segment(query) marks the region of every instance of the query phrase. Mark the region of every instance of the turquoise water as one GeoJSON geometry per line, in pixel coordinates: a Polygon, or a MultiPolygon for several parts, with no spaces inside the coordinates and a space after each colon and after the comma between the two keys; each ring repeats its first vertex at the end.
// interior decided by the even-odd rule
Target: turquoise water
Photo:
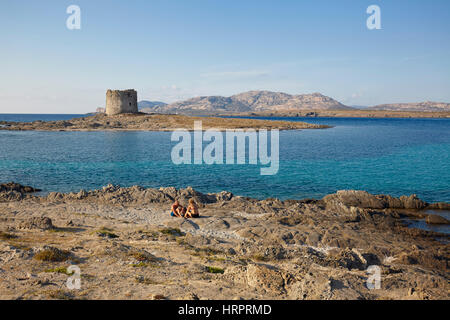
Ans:
{"type": "MultiPolygon", "coordinates": [[[[431,225],[426,223],[426,219],[405,219],[409,227],[415,228],[432,231],[441,233],[448,234],[450,235],[450,225],[431,225]]],[[[426,210],[425,213],[429,214],[442,216],[448,220],[450,220],[450,211],[442,210],[426,210]]],[[[447,243],[449,243],[450,238],[445,239],[446,244],[447,243]]]]}
{"type": "MultiPolygon", "coordinates": [[[[260,176],[260,165],[174,165],[171,161],[171,149],[177,143],[169,141],[171,133],[165,132],[24,132],[0,131],[0,181],[15,181],[41,188],[46,192],[55,191],[75,191],[98,188],[109,183],[125,186],[140,185],[147,187],[173,186],[178,187],[191,186],[203,192],[231,191],[236,194],[259,198],[274,197],[288,199],[318,198],[341,189],[359,189],[397,196],[414,193],[428,201],[450,201],[450,119],[388,119],[320,118],[294,118],[290,120],[333,125],[332,129],[318,130],[286,131],[280,132],[280,169],[276,176],[260,176]]],[[[34,115],[27,120],[39,119],[39,115],[34,115]]],[[[52,119],[57,120],[58,116],[54,114],[52,119]]],[[[9,115],[9,121],[16,120],[9,115]]],[[[4,115],[0,115],[0,120],[4,120],[4,115]]]]}

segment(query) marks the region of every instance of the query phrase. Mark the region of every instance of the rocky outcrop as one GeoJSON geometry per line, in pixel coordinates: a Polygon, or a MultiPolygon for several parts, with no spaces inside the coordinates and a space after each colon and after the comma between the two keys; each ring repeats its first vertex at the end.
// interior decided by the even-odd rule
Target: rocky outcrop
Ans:
{"type": "Polygon", "coordinates": [[[233,198],[233,194],[225,191],[215,194],[205,194],[197,191],[190,187],[183,189],[177,189],[173,187],[169,187],[156,189],[150,188],[145,188],[138,186],[128,187],[128,188],[116,186],[110,184],[99,190],[88,191],[82,190],[76,193],[67,193],[51,192],[45,198],[46,201],[53,202],[66,202],[82,200],[88,202],[93,202],[101,204],[124,205],[148,204],[153,203],[160,203],[169,204],[177,200],[181,203],[187,205],[188,201],[192,198],[201,206],[206,204],[229,201],[233,198]]]}
{"type": "Polygon", "coordinates": [[[280,293],[281,292],[285,292],[285,286],[288,283],[291,276],[287,273],[270,266],[261,264],[250,264],[246,266],[238,266],[227,269],[225,275],[234,282],[246,285],[250,287],[261,289],[270,292],[280,293]]]}
{"type": "Polygon", "coordinates": [[[14,182],[10,182],[8,183],[0,184],[0,192],[17,191],[15,192],[24,193],[30,193],[42,191],[39,189],[38,189],[28,186],[24,186],[14,182]]]}
{"type": "Polygon", "coordinates": [[[450,221],[441,216],[432,214],[431,214],[427,216],[426,221],[427,224],[437,224],[435,225],[444,224],[450,224],[450,221]]]}
{"type": "Polygon", "coordinates": [[[21,200],[26,197],[26,194],[31,193],[38,192],[42,190],[38,189],[28,186],[24,186],[17,183],[11,182],[8,183],[0,184],[0,202],[13,201],[17,201],[21,200]]]}
{"type": "Polygon", "coordinates": [[[19,224],[18,228],[21,229],[27,229],[31,230],[35,229],[42,230],[50,230],[54,228],[51,219],[47,217],[33,217],[27,219],[19,224]]]}
{"type": "Polygon", "coordinates": [[[328,195],[323,198],[323,200],[329,208],[342,206],[372,209],[385,209],[389,208],[394,209],[423,209],[427,207],[428,203],[421,200],[416,195],[406,196],[402,196],[398,198],[392,197],[388,195],[373,195],[365,191],[347,190],[342,190],[334,194],[328,195]]]}

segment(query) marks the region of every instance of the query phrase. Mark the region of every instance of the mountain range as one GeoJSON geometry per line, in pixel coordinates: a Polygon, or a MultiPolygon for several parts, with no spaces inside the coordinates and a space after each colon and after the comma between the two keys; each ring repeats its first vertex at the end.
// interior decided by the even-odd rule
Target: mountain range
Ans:
{"type": "Polygon", "coordinates": [[[150,113],[154,111],[151,111],[156,107],[161,107],[166,105],[168,104],[160,101],[151,101],[143,100],[138,102],[138,107],[139,111],[146,113],[150,113]]]}
{"type": "MultiPolygon", "coordinates": [[[[138,105],[141,112],[172,113],[206,115],[211,114],[256,112],[281,112],[315,110],[313,111],[336,110],[358,110],[359,108],[352,107],[345,105],[334,99],[318,93],[293,95],[281,92],[263,91],[249,91],[228,97],[220,96],[201,96],[169,104],[157,101],[140,101],[138,105]]],[[[365,110],[404,111],[450,111],[450,104],[437,102],[423,102],[421,103],[404,103],[380,105],[360,109],[365,110]]]]}

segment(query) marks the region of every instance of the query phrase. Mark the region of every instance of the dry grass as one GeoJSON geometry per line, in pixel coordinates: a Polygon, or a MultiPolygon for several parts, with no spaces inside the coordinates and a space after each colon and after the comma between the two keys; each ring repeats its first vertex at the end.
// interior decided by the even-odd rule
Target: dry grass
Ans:
{"type": "Polygon", "coordinates": [[[129,255],[139,262],[156,262],[156,261],[155,257],[148,253],[144,252],[136,251],[132,251],[134,252],[129,253],[129,255]]]}
{"type": "Polygon", "coordinates": [[[33,258],[36,260],[50,262],[62,262],[67,260],[70,256],[70,252],[65,250],[61,250],[56,248],[50,248],[42,250],[35,254],[33,258]]]}
{"type": "Polygon", "coordinates": [[[224,269],[218,267],[214,267],[208,266],[207,265],[206,270],[209,273],[218,274],[222,274],[224,273],[224,269]]]}
{"type": "Polygon", "coordinates": [[[137,276],[135,279],[136,283],[148,285],[156,285],[161,284],[161,283],[154,280],[150,278],[141,276],[137,276]]]}
{"type": "Polygon", "coordinates": [[[18,238],[17,236],[12,234],[1,231],[0,232],[0,239],[3,240],[9,240],[18,238]]]}
{"type": "Polygon", "coordinates": [[[160,232],[167,235],[171,235],[177,237],[186,235],[179,229],[177,228],[164,228],[166,229],[161,229],[160,232]]]}
{"type": "Polygon", "coordinates": [[[130,265],[134,268],[144,268],[148,267],[155,268],[159,268],[160,266],[158,264],[149,262],[138,262],[140,263],[132,264],[130,265]]]}
{"type": "Polygon", "coordinates": [[[69,275],[71,275],[75,272],[68,272],[67,268],[65,267],[58,267],[54,268],[45,270],[45,272],[52,273],[59,273],[69,275]]]}
{"type": "Polygon", "coordinates": [[[258,254],[256,254],[251,257],[254,261],[263,262],[267,262],[271,260],[266,256],[258,254]]]}
{"type": "Polygon", "coordinates": [[[111,239],[118,238],[119,236],[112,232],[114,231],[114,230],[104,227],[96,231],[97,235],[101,237],[103,237],[111,239]]]}

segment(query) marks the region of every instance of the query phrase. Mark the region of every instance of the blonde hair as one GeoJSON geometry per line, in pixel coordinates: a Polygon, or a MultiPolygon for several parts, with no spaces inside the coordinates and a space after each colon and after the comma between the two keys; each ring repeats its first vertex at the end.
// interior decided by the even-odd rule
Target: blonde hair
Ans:
{"type": "Polygon", "coordinates": [[[190,199],[189,200],[189,204],[196,204],[194,199],[192,198],[190,199]]]}

